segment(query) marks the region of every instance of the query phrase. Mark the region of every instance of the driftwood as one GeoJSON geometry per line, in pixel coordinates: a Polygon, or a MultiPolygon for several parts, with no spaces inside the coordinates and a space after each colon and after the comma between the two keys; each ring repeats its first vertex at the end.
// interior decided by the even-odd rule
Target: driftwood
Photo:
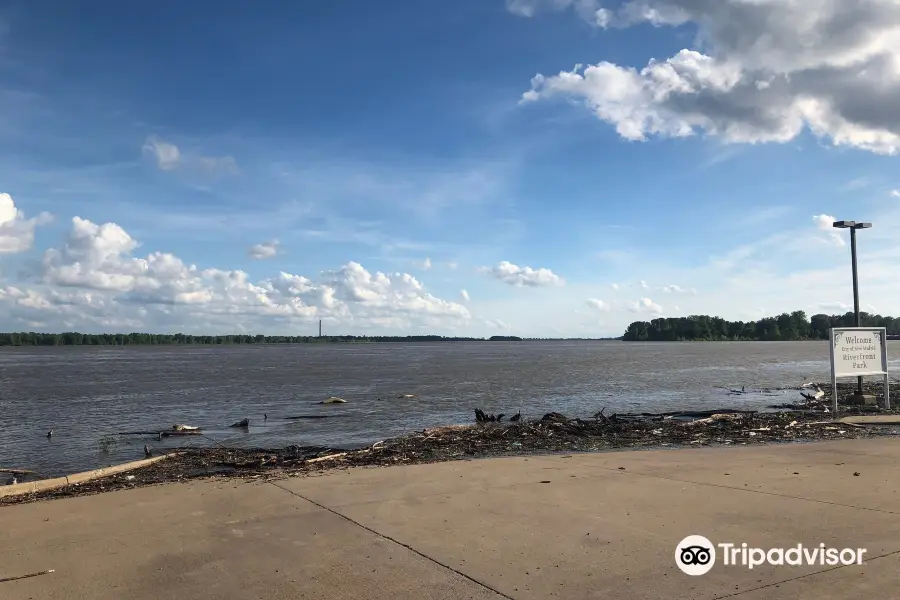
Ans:
{"type": "Polygon", "coordinates": [[[8,473],[14,475],[40,475],[34,471],[25,469],[12,469],[0,468],[0,473],[8,473]]]}
{"type": "Polygon", "coordinates": [[[296,416],[284,417],[285,420],[296,420],[317,419],[324,419],[329,418],[329,415],[300,415],[296,416]]]}
{"type": "Polygon", "coordinates": [[[10,577],[0,578],[0,583],[35,577],[55,572],[52,568],[50,570],[46,570],[32,573],[24,575],[10,577]]]}
{"type": "Polygon", "coordinates": [[[323,404],[321,405],[330,404],[340,404],[348,402],[344,399],[337,397],[333,396],[328,398],[322,401],[314,403],[317,404],[323,404]]]}
{"type": "Polygon", "coordinates": [[[319,457],[305,460],[306,464],[316,463],[339,458],[345,456],[349,454],[349,452],[343,452],[319,457]]]}
{"type": "Polygon", "coordinates": [[[176,437],[198,435],[203,435],[201,431],[197,430],[187,430],[183,431],[171,430],[172,431],[164,430],[158,430],[154,431],[138,431],[120,432],[115,435],[145,435],[167,437],[176,437]]]}

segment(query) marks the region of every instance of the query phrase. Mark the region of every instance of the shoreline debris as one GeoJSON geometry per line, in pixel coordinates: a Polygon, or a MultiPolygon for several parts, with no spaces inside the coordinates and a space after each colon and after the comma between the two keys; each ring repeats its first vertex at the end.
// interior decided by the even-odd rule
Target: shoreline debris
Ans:
{"type": "Polygon", "coordinates": [[[55,571],[54,569],[47,570],[26,574],[24,575],[0,578],[0,583],[2,583],[39,576],[47,574],[54,573],[55,571]]]}
{"type": "Polygon", "coordinates": [[[179,432],[192,431],[198,431],[202,428],[195,426],[191,426],[183,424],[176,424],[172,426],[173,431],[179,432]]]}
{"type": "Polygon", "coordinates": [[[475,423],[431,428],[355,448],[310,447],[292,446],[284,448],[238,448],[223,446],[172,448],[167,459],[123,474],[113,475],[81,484],[26,495],[0,498],[0,505],[126,489],[141,486],[211,477],[240,478],[257,480],[315,473],[340,468],[420,464],[466,459],[558,453],[613,451],[627,449],[693,448],[699,446],[728,446],[773,443],[791,443],[898,435],[893,428],[874,425],[856,425],[824,418],[822,412],[802,411],[766,412],[727,410],[605,415],[604,409],[589,418],[570,418],[561,413],[551,412],[532,420],[521,419],[515,422],[477,421],[477,415],[491,416],[478,409],[475,423]]]}
{"type": "Polygon", "coordinates": [[[346,403],[346,400],[338,397],[332,396],[316,404],[335,404],[346,403]]]}

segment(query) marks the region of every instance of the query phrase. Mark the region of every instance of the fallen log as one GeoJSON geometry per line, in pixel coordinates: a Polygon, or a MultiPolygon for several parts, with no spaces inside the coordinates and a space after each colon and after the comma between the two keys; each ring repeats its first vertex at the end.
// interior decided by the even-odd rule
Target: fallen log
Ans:
{"type": "Polygon", "coordinates": [[[324,419],[329,418],[329,415],[300,415],[296,416],[283,417],[286,420],[293,420],[324,419]]]}
{"type": "Polygon", "coordinates": [[[186,430],[182,431],[168,430],[157,430],[155,431],[139,431],[119,432],[114,435],[143,435],[167,437],[176,437],[198,435],[204,435],[200,430],[186,430]]]}
{"type": "Polygon", "coordinates": [[[25,469],[14,469],[0,468],[0,473],[8,473],[14,475],[40,475],[34,471],[25,469]]]}
{"type": "Polygon", "coordinates": [[[315,463],[338,458],[351,454],[348,452],[343,452],[341,453],[333,454],[315,458],[305,460],[304,463],[308,464],[315,463]]]}

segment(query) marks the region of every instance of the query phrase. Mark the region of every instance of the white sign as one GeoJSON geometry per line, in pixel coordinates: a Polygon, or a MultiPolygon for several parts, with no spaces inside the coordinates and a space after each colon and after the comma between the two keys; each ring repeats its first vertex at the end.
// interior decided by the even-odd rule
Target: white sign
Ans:
{"type": "Polygon", "coordinates": [[[887,376],[886,328],[832,328],[831,333],[831,355],[833,378],[873,375],[887,376]]]}

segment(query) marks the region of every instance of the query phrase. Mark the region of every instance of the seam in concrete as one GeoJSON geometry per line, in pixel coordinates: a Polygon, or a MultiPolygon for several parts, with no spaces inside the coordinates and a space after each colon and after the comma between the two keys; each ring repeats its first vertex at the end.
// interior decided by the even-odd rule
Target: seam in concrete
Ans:
{"type": "Polygon", "coordinates": [[[33,481],[0,487],[0,497],[9,497],[56,489],[76,484],[84,483],[110,475],[122,473],[153,464],[166,458],[181,453],[172,453],[130,462],[56,478],[33,481]]]}
{"type": "MultiPolygon", "coordinates": [[[[856,565],[840,565],[826,569],[789,578],[781,581],[773,582],[749,589],[722,596],[716,596],[713,600],[721,600],[740,596],[752,592],[807,578],[856,565]]],[[[879,559],[895,555],[900,554],[900,550],[868,558],[864,563],[864,565],[879,559]]]]}
{"type": "Polygon", "coordinates": [[[480,587],[508,600],[515,600],[513,597],[506,594],[477,579],[418,550],[413,547],[363,524],[331,508],[280,485],[275,482],[268,482],[272,485],[284,491],[331,513],[349,522],[354,525],[390,542],[402,547],[436,565],[448,570],[480,587]]]}
{"type": "Polygon", "coordinates": [[[759,494],[791,499],[806,501],[828,505],[881,513],[894,515],[899,513],[896,511],[859,506],[805,497],[753,489],[742,487],[672,478],[659,475],[647,474],[636,471],[621,471],[607,467],[598,467],[598,468],[616,473],[627,474],[659,479],[675,482],[714,487],[718,488],[759,494]]]}

